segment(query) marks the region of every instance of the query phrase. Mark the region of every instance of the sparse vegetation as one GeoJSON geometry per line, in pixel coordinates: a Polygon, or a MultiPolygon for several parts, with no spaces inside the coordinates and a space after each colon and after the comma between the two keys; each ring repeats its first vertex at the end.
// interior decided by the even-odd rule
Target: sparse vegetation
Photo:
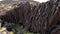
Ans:
{"type": "MultiPolygon", "coordinates": [[[[4,22],[6,23],[2,26],[4,27],[8,28],[6,27],[11,26],[14,28],[12,28],[12,32],[14,32],[14,34],[35,34],[32,32],[30,32],[25,28],[21,25],[20,24],[16,24],[16,26],[13,24],[15,23],[8,22],[4,22]],[[14,25],[14,26],[13,26],[13,25],[14,25]]],[[[0,23],[2,23],[2,20],[0,20],[0,23]]],[[[39,34],[38,32],[37,34],[39,34]]]]}

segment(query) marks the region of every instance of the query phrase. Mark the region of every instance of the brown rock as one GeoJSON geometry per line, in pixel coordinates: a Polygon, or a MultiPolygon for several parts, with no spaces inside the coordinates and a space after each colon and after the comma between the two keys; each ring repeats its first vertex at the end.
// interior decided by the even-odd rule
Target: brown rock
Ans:
{"type": "MultiPolygon", "coordinates": [[[[28,2],[20,4],[19,6],[5,13],[7,14],[0,16],[1,19],[5,21],[10,21],[14,23],[19,23],[23,25],[24,25],[25,28],[29,29],[29,30],[34,32],[38,32],[42,34],[46,34],[47,32],[47,34],[52,33],[50,32],[54,30],[52,29],[55,29],[60,17],[60,5],[59,7],[60,4],[57,3],[60,1],[58,1],[54,3],[51,1],[49,1],[45,3],[42,3],[38,5],[37,6],[32,4],[32,5],[28,2]]],[[[54,33],[55,33],[55,32],[54,31],[54,33]]],[[[57,34],[57,33],[56,32],[56,34],[57,34]]]]}

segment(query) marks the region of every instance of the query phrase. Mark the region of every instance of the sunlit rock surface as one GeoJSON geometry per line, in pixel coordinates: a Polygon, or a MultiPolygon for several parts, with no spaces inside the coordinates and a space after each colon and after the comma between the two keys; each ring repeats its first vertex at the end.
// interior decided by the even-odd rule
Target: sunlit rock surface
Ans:
{"type": "Polygon", "coordinates": [[[8,11],[13,9],[15,7],[9,4],[1,4],[0,7],[0,16],[3,15],[8,11]]]}
{"type": "MultiPolygon", "coordinates": [[[[18,7],[19,4],[22,3],[26,3],[26,1],[22,1],[16,2],[18,1],[13,1],[9,3],[4,1],[3,1],[1,2],[0,3],[0,16],[6,14],[6,12],[15,8],[18,7]]],[[[37,5],[35,6],[39,5],[39,2],[31,1],[30,2],[31,5],[37,5]]]]}

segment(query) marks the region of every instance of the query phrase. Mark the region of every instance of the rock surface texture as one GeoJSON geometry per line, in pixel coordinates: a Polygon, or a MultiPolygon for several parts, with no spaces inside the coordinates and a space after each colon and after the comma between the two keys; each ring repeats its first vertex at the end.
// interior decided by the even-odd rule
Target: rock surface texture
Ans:
{"type": "MultiPolygon", "coordinates": [[[[28,2],[18,4],[18,7],[16,7],[13,9],[5,12],[5,14],[3,15],[0,14],[1,15],[0,18],[4,21],[10,21],[14,23],[18,23],[21,24],[30,31],[35,32],[35,33],[38,32],[42,34],[60,34],[60,0],[51,0],[45,3],[40,3],[37,5],[38,4],[34,5],[34,3],[30,4],[32,3],[28,2]]],[[[3,11],[2,10],[2,12],[3,12],[3,11]]]]}

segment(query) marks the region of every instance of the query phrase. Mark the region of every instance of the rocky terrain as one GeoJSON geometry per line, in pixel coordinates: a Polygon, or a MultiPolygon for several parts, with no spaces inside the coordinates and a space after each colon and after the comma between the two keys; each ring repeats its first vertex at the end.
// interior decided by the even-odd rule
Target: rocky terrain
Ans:
{"type": "Polygon", "coordinates": [[[23,28],[26,28],[29,31],[34,33],[40,33],[40,34],[60,34],[60,1],[58,0],[55,1],[55,0],[50,0],[50,1],[44,3],[38,3],[38,4],[35,4],[30,2],[25,2],[23,3],[24,2],[17,4],[16,5],[14,4],[12,6],[11,5],[8,6],[6,5],[7,7],[4,8],[4,10],[6,10],[6,12],[5,11],[0,11],[4,13],[0,13],[0,19],[2,19],[4,24],[4,21],[7,21],[7,22],[13,22],[15,25],[13,27],[16,26],[17,24],[23,25],[23,28]],[[7,8],[8,7],[8,9],[7,8]],[[12,6],[13,6],[13,7],[12,6]],[[14,7],[15,6],[15,7],[14,7]],[[12,7],[12,8],[11,8],[12,7]],[[7,9],[7,10],[6,9],[7,9]]]}

